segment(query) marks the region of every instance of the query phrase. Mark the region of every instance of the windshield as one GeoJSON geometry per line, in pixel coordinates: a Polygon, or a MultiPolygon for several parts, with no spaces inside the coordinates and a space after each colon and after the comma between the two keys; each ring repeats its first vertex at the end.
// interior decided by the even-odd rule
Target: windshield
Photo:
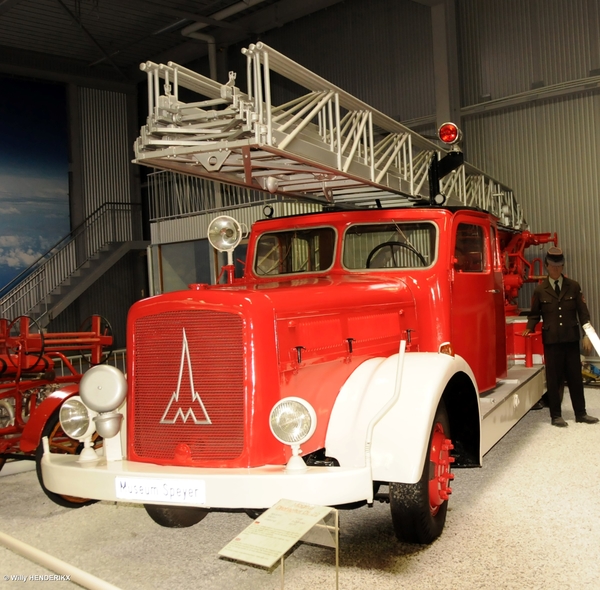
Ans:
{"type": "Polygon", "coordinates": [[[436,226],[429,222],[392,222],[383,224],[356,225],[350,227],[345,234],[343,256],[343,265],[349,269],[362,269],[375,268],[379,269],[398,268],[421,268],[430,266],[434,262],[436,255],[436,226]]]}
{"type": "Polygon", "coordinates": [[[335,229],[328,227],[317,227],[319,228],[298,229],[286,231],[267,233],[260,236],[257,243],[254,271],[257,276],[276,276],[284,274],[307,273],[325,271],[332,267],[334,257],[336,234],[335,229]]]}

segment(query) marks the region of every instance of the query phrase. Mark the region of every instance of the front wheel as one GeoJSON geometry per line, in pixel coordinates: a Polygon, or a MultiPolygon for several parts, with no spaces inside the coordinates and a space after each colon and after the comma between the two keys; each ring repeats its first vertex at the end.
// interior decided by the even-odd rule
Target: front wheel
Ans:
{"type": "Polygon", "coordinates": [[[416,484],[410,484],[389,482],[391,516],[398,541],[410,543],[430,544],[441,534],[445,523],[449,496],[452,491],[448,483],[455,477],[449,472],[454,459],[450,455],[453,446],[449,437],[450,433],[448,417],[443,401],[440,401],[434,420],[429,442],[428,451],[421,478],[416,484]]]}
{"type": "Polygon", "coordinates": [[[143,504],[146,511],[153,521],[164,527],[175,528],[185,528],[195,525],[206,517],[209,511],[198,507],[178,506],[143,504]]]}
{"type": "MultiPolygon", "coordinates": [[[[49,418],[43,430],[41,439],[47,436],[51,453],[74,454],[80,454],[83,445],[77,441],[68,437],[63,431],[60,424],[59,415],[60,407],[49,418]]],[[[52,501],[61,506],[69,508],[77,508],[90,505],[98,501],[96,500],[57,494],[47,489],[44,484],[41,463],[44,452],[41,440],[35,454],[37,476],[41,487],[44,492],[52,501]]],[[[96,440],[95,443],[100,442],[96,440]]]]}

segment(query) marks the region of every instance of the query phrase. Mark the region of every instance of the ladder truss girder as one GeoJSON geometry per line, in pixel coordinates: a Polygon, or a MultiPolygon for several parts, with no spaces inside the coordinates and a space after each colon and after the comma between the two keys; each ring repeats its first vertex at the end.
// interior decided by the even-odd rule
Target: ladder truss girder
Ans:
{"type": "MultiPolygon", "coordinates": [[[[147,62],[140,66],[148,75],[149,118],[135,144],[135,162],[279,194],[331,203],[351,203],[363,206],[378,206],[383,202],[393,206],[408,205],[417,201],[429,201],[428,166],[434,153],[445,154],[441,148],[260,42],[243,51],[247,58],[247,93],[235,86],[235,73],[225,86],[171,62],[166,65],[147,62]],[[281,105],[271,105],[271,75],[273,71],[308,89],[307,93],[281,105]],[[206,98],[186,103],[179,99],[180,86],[206,98]]],[[[505,226],[522,227],[525,222],[511,190],[466,163],[442,179],[439,187],[449,203],[477,207],[495,214],[505,226]]]]}

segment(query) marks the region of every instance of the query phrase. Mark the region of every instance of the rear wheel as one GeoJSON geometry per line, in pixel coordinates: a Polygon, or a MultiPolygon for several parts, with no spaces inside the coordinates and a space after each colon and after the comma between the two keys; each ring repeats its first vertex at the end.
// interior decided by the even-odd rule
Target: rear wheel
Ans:
{"type": "Polygon", "coordinates": [[[453,446],[449,437],[449,423],[445,407],[442,400],[437,409],[429,441],[428,451],[421,478],[416,484],[407,484],[390,482],[390,505],[393,523],[397,539],[402,542],[426,544],[432,543],[441,533],[445,523],[449,496],[452,490],[449,485],[454,476],[449,471],[454,460],[450,455],[453,446]]]}
{"type": "MultiPolygon", "coordinates": [[[[74,454],[79,454],[84,446],[77,441],[68,437],[62,430],[59,419],[60,407],[51,416],[48,420],[42,432],[42,438],[47,435],[51,453],[74,454]]],[[[47,489],[44,484],[41,466],[41,461],[44,453],[43,448],[43,444],[40,440],[36,453],[36,471],[39,483],[43,491],[52,501],[61,506],[69,508],[77,508],[93,504],[98,501],[91,499],[74,497],[65,495],[57,494],[47,489]]]]}
{"type": "Polygon", "coordinates": [[[205,518],[209,511],[198,507],[178,506],[155,505],[151,504],[144,504],[145,509],[154,522],[164,527],[175,528],[184,528],[192,526],[196,524],[205,518]]]}

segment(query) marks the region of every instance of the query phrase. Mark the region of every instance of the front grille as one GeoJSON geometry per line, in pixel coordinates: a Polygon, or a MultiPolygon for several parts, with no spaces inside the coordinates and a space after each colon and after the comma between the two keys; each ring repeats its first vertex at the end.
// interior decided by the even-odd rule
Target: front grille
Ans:
{"type": "Polygon", "coordinates": [[[191,461],[197,464],[204,462],[233,460],[242,454],[244,443],[244,363],[243,319],[237,314],[207,310],[166,312],[138,319],[134,326],[134,354],[132,372],[134,383],[132,446],[138,459],[156,462],[173,463],[178,445],[187,445],[191,451],[191,461]]]}

